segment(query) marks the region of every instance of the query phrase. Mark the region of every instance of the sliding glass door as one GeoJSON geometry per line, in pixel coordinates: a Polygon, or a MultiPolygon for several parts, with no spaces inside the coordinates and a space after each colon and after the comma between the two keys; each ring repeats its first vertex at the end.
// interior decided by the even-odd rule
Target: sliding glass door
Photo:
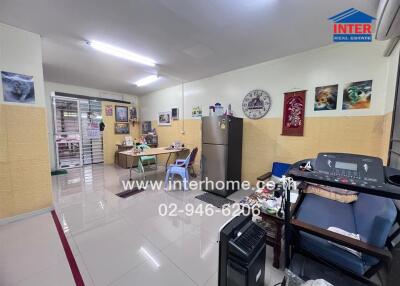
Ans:
{"type": "Polygon", "coordinates": [[[53,98],[54,123],[55,129],[55,146],[57,162],[57,168],[61,169],[77,167],[84,165],[99,163],[103,163],[103,137],[99,127],[102,120],[101,111],[101,102],[96,100],[92,100],[55,96],[53,98]]]}
{"type": "Polygon", "coordinates": [[[74,167],[78,167],[82,165],[81,154],[80,122],[79,117],[79,101],[75,99],[55,97],[53,97],[55,136],[55,145],[58,169],[61,169],[74,167]]]}

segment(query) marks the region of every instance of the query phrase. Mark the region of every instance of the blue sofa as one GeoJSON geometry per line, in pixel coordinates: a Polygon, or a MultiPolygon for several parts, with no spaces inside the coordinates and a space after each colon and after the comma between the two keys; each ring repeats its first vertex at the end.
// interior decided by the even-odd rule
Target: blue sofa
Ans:
{"type": "MultiPolygon", "coordinates": [[[[297,219],[304,222],[318,227],[324,229],[334,226],[353,233],[359,234],[362,241],[370,245],[383,249],[395,220],[397,213],[396,207],[391,199],[384,198],[361,193],[358,196],[358,200],[353,203],[347,204],[328,199],[312,194],[306,194],[297,212],[297,219]]],[[[300,231],[299,246],[303,249],[310,253],[344,269],[348,270],[358,275],[363,276],[369,268],[379,262],[377,258],[364,254],[360,257],[349,252],[335,245],[320,237],[300,231]]]]}

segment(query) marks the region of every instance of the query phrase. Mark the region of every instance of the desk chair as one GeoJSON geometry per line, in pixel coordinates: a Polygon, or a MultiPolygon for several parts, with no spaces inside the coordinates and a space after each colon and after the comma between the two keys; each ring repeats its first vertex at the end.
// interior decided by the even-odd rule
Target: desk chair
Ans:
{"type": "MultiPolygon", "coordinates": [[[[157,168],[157,157],[153,155],[154,156],[141,156],[139,160],[138,161],[138,171],[142,173],[144,173],[144,166],[142,165],[148,165],[152,163],[156,164],[155,165],[155,168],[157,168]]],[[[141,144],[137,146],[137,147],[143,150],[145,149],[149,149],[151,148],[147,145],[145,144],[141,144]]]]}
{"type": "Polygon", "coordinates": [[[284,163],[280,162],[273,162],[272,169],[272,171],[266,173],[258,177],[257,178],[258,181],[265,181],[268,179],[275,181],[279,181],[280,178],[287,172],[291,165],[291,164],[284,163]]]}
{"type": "Polygon", "coordinates": [[[198,149],[196,146],[185,159],[180,159],[176,160],[174,164],[169,165],[166,175],[165,180],[165,190],[167,190],[168,182],[171,175],[172,175],[172,177],[176,174],[180,176],[183,180],[184,184],[184,190],[187,190],[187,183],[188,183],[190,179],[189,174],[189,168],[193,168],[193,163],[195,159],[196,155],[198,151],[198,149]]]}

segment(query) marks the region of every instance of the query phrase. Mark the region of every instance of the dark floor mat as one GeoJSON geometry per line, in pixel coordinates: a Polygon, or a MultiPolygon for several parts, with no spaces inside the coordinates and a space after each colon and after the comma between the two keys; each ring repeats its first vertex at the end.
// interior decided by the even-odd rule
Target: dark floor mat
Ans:
{"type": "Polygon", "coordinates": [[[122,198],[127,198],[131,196],[135,195],[144,191],[146,190],[144,189],[131,189],[133,190],[129,190],[118,193],[116,195],[122,198]]]}
{"type": "Polygon", "coordinates": [[[59,170],[51,171],[51,176],[60,175],[66,174],[68,173],[67,170],[61,169],[59,170]]]}
{"type": "Polygon", "coordinates": [[[194,197],[204,202],[211,204],[216,207],[218,208],[222,208],[223,205],[230,204],[234,203],[234,201],[211,193],[205,193],[194,197]]]}

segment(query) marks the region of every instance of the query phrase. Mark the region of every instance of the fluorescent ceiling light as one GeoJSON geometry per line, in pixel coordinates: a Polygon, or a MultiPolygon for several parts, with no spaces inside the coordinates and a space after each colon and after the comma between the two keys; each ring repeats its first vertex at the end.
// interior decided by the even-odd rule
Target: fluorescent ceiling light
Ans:
{"type": "Polygon", "coordinates": [[[137,81],[136,83],[135,81],[135,85],[139,87],[147,85],[154,82],[158,80],[160,78],[156,75],[153,75],[146,77],[137,81]]]}
{"type": "Polygon", "coordinates": [[[118,48],[101,42],[95,41],[89,41],[88,44],[89,45],[93,48],[99,51],[125,59],[135,62],[136,62],[153,67],[157,64],[156,63],[155,61],[149,58],[144,57],[123,49],[118,48]]]}
{"type": "Polygon", "coordinates": [[[160,265],[156,259],[142,246],[141,246],[139,250],[142,254],[142,255],[146,257],[158,268],[160,267],[160,265]]]}

